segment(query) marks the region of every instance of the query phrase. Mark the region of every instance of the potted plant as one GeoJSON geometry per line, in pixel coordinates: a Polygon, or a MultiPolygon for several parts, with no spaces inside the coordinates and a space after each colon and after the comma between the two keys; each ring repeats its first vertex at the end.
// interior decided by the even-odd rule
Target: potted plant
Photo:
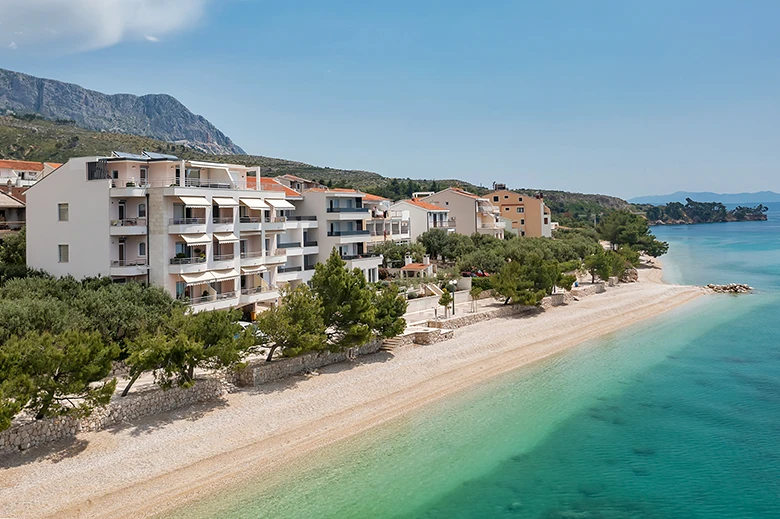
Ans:
{"type": "Polygon", "coordinates": [[[126,182],[126,187],[135,187],[136,185],[134,181],[132,180],[126,182]]]}

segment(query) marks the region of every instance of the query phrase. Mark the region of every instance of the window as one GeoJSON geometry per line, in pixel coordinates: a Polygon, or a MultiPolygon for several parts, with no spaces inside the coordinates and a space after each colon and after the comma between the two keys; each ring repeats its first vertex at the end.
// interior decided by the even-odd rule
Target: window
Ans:
{"type": "Polygon", "coordinates": [[[520,225],[523,226],[525,225],[525,220],[523,219],[520,220],[520,225]]]}
{"type": "Polygon", "coordinates": [[[522,196],[521,198],[520,196],[518,199],[519,202],[522,202],[523,200],[522,196]]]}
{"type": "Polygon", "coordinates": [[[140,242],[142,243],[139,243],[138,255],[142,257],[145,257],[146,255],[146,246],[145,242],[140,242]]]}
{"type": "Polygon", "coordinates": [[[445,201],[445,205],[448,206],[449,205],[449,201],[445,201]]]}
{"type": "Polygon", "coordinates": [[[60,244],[62,245],[58,245],[58,259],[59,263],[69,263],[69,245],[65,244],[60,244]]]}
{"type": "Polygon", "coordinates": [[[138,218],[146,218],[146,203],[142,203],[138,205],[138,209],[137,212],[138,218]]]}
{"type": "Polygon", "coordinates": [[[58,204],[58,221],[65,221],[63,222],[69,221],[69,204],[65,203],[60,203],[62,204],[58,204]]]}
{"type": "Polygon", "coordinates": [[[549,224],[549,220],[548,218],[544,218],[544,224],[547,225],[549,224]]]}
{"type": "Polygon", "coordinates": [[[509,211],[511,209],[509,207],[505,207],[505,211],[509,211]]]}
{"type": "Polygon", "coordinates": [[[524,207],[519,207],[517,210],[518,213],[524,213],[524,207]]]}
{"type": "Polygon", "coordinates": [[[497,196],[493,196],[493,200],[494,202],[498,202],[499,200],[499,196],[495,195],[497,196]]]}
{"type": "Polygon", "coordinates": [[[504,199],[509,199],[509,195],[504,195],[504,199]]]}
{"type": "Polygon", "coordinates": [[[117,170],[113,170],[112,173],[112,177],[114,180],[118,179],[119,173],[119,171],[117,170]]]}

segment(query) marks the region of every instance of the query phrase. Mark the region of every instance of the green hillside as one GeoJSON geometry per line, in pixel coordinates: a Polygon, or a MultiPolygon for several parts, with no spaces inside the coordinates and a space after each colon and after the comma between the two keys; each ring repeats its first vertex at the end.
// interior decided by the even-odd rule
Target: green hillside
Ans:
{"type": "MultiPolygon", "coordinates": [[[[143,150],[172,154],[184,159],[211,161],[259,166],[262,176],[273,176],[289,174],[319,181],[332,187],[351,187],[392,199],[408,198],[413,192],[426,191],[436,191],[452,186],[458,186],[478,194],[486,194],[489,189],[454,179],[425,180],[388,178],[373,172],[357,170],[347,170],[316,166],[294,161],[253,155],[212,155],[185,146],[133,135],[91,131],[80,128],[67,121],[50,121],[34,116],[0,116],[0,158],[48,162],[66,162],[70,157],[109,155],[113,150],[137,153],[143,150]]],[[[568,222],[573,220],[592,221],[598,214],[614,209],[625,209],[631,207],[624,200],[606,196],[542,190],[555,218],[568,222]]],[[[541,191],[534,189],[522,189],[516,191],[530,195],[541,191]]]]}

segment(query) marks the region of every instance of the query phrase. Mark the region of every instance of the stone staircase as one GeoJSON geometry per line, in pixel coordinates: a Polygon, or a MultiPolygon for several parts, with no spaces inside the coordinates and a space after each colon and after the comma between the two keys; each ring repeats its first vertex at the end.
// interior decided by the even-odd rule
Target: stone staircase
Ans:
{"type": "Polygon", "coordinates": [[[380,351],[391,352],[395,349],[403,344],[405,342],[401,338],[395,337],[396,338],[385,339],[380,347],[380,351]]]}

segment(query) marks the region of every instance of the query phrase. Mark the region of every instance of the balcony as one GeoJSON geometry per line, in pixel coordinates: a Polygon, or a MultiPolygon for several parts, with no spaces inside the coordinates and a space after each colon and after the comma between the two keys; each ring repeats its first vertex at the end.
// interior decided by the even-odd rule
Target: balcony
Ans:
{"type": "Polygon", "coordinates": [[[368,213],[370,208],[365,207],[329,207],[327,210],[328,213],[368,213]]]}
{"type": "Polygon", "coordinates": [[[350,255],[341,255],[341,259],[345,261],[351,261],[356,260],[374,258],[378,258],[382,256],[378,253],[362,253],[364,254],[350,255]]]}
{"type": "Polygon", "coordinates": [[[185,234],[206,233],[206,225],[207,221],[206,218],[171,218],[169,221],[168,233],[173,234],[185,234]]]}
{"type": "Polygon", "coordinates": [[[277,268],[277,272],[280,274],[288,273],[299,272],[303,271],[303,267],[301,266],[285,266],[277,268]]]}
{"type": "Polygon", "coordinates": [[[261,251],[257,251],[255,252],[242,252],[240,255],[241,261],[241,265],[245,267],[259,266],[264,264],[264,258],[265,254],[261,251]]]}
{"type": "Polygon", "coordinates": [[[201,305],[223,301],[233,300],[237,298],[237,293],[234,291],[231,291],[218,294],[210,294],[206,296],[193,298],[189,298],[189,304],[193,306],[201,305]]]}
{"type": "Polygon", "coordinates": [[[316,247],[318,246],[318,242],[316,240],[314,241],[305,241],[303,245],[305,247],[316,247]]]}
{"type": "Polygon", "coordinates": [[[316,264],[312,264],[314,265],[305,265],[304,268],[305,271],[311,271],[315,270],[316,266],[316,264]]]}
{"type": "Polygon", "coordinates": [[[284,264],[287,260],[287,251],[284,249],[274,249],[276,250],[269,251],[265,258],[265,264],[284,264]]]}
{"type": "Polygon", "coordinates": [[[317,217],[315,216],[292,216],[287,218],[289,222],[290,221],[317,221],[317,217]]]}
{"type": "Polygon", "coordinates": [[[278,296],[278,288],[269,284],[268,286],[264,286],[242,289],[241,292],[240,302],[243,304],[247,304],[274,299],[278,296]]]}
{"type": "Polygon", "coordinates": [[[147,223],[146,218],[132,218],[134,219],[111,220],[110,235],[117,236],[144,235],[147,233],[147,223]]]}
{"type": "Polygon", "coordinates": [[[170,258],[169,273],[173,274],[194,273],[206,271],[207,269],[205,256],[198,256],[196,257],[176,257],[170,258]]]}
{"type": "Polygon", "coordinates": [[[332,231],[328,232],[328,237],[336,237],[357,236],[369,236],[370,232],[367,230],[346,230],[344,231],[332,231]]]}
{"type": "Polygon", "coordinates": [[[456,228],[456,224],[455,220],[449,220],[447,221],[435,221],[430,224],[429,228],[440,228],[449,230],[452,229],[454,230],[456,228]]]}
{"type": "Polygon", "coordinates": [[[266,217],[264,220],[264,230],[273,232],[286,230],[286,217],[266,217]]]}
{"type": "Polygon", "coordinates": [[[262,226],[265,219],[262,217],[254,217],[244,216],[239,218],[239,231],[243,232],[250,231],[258,231],[262,230],[262,226]]]}
{"type": "Polygon", "coordinates": [[[233,215],[228,217],[213,217],[212,220],[215,232],[226,232],[233,231],[235,222],[233,215]]]}
{"type": "Polygon", "coordinates": [[[278,246],[279,248],[290,249],[297,248],[301,248],[303,243],[299,242],[290,242],[288,243],[279,243],[278,246]]]}
{"type": "MultiPolygon", "coordinates": [[[[214,264],[221,263],[231,263],[235,261],[235,254],[220,254],[216,255],[213,255],[212,259],[214,264]]],[[[214,265],[215,268],[228,268],[233,265],[214,265]]]]}
{"type": "Polygon", "coordinates": [[[116,277],[130,277],[142,275],[146,275],[148,271],[148,263],[146,259],[137,259],[135,260],[115,260],[111,262],[110,275],[116,277]]]}

